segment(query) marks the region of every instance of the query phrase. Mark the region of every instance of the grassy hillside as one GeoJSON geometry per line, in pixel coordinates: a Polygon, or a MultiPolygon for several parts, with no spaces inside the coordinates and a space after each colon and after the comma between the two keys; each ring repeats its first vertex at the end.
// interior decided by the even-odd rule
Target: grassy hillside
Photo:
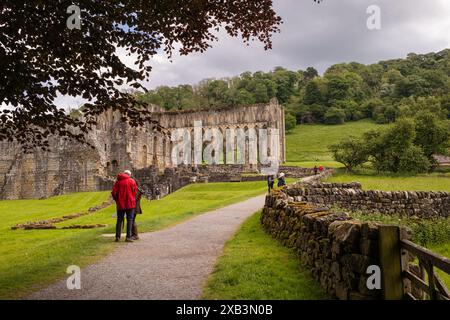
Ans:
{"type": "Polygon", "coordinates": [[[324,165],[328,167],[340,167],[342,165],[334,161],[328,149],[328,146],[338,142],[347,136],[351,135],[356,136],[360,136],[365,132],[374,129],[383,128],[387,125],[379,125],[369,120],[363,120],[355,122],[349,122],[342,125],[299,125],[290,133],[286,135],[286,146],[287,152],[286,154],[288,165],[296,165],[308,167],[312,167],[316,164],[324,165]]]}
{"type": "MultiPolygon", "coordinates": [[[[62,216],[69,213],[77,213],[102,202],[108,197],[108,191],[100,193],[75,193],[43,200],[22,200],[0,201],[0,210],[2,217],[0,221],[0,282],[0,299],[17,298],[22,296],[34,288],[36,289],[66,275],[65,270],[70,265],[77,265],[81,267],[93,262],[121,243],[114,243],[112,238],[101,237],[102,233],[114,233],[115,220],[113,216],[116,207],[111,206],[94,214],[67,221],[57,224],[58,227],[74,224],[102,223],[109,225],[105,228],[92,229],[54,230],[10,230],[14,224],[62,216]]],[[[148,231],[161,229],[187,219],[197,214],[240,201],[265,192],[266,188],[266,182],[247,182],[243,183],[221,183],[190,185],[158,201],[142,201],[144,214],[138,216],[137,220],[140,226],[140,231],[148,231]]]]}

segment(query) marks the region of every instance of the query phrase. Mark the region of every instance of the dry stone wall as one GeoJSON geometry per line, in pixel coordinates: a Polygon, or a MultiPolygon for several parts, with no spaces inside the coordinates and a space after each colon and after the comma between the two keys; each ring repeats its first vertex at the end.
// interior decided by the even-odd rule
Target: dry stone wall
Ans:
{"type": "Polygon", "coordinates": [[[306,201],[330,208],[334,206],[351,211],[362,211],[365,213],[397,214],[403,216],[425,218],[448,217],[450,214],[450,193],[446,192],[395,191],[362,190],[361,186],[358,182],[350,183],[330,183],[315,182],[311,183],[299,183],[295,186],[286,190],[289,196],[293,197],[297,201],[306,201]]]}
{"type": "Polygon", "coordinates": [[[380,265],[378,248],[379,226],[373,223],[363,223],[350,217],[347,213],[330,211],[326,208],[317,206],[306,202],[296,201],[288,195],[289,188],[284,191],[277,190],[267,196],[261,219],[262,226],[269,234],[278,239],[286,246],[294,248],[298,254],[303,264],[310,268],[314,277],[332,298],[336,298],[344,300],[369,300],[381,298],[381,290],[369,290],[366,285],[367,279],[367,268],[371,265],[380,265]]]}

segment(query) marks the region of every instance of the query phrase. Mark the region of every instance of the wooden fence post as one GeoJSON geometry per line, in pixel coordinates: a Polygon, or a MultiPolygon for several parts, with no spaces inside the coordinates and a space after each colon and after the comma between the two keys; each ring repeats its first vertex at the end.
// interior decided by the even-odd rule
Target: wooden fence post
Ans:
{"type": "Polygon", "coordinates": [[[386,225],[381,225],[379,228],[379,244],[380,266],[382,274],[382,285],[383,299],[388,300],[400,300],[404,298],[403,286],[401,262],[400,233],[400,229],[398,226],[386,225]]]}

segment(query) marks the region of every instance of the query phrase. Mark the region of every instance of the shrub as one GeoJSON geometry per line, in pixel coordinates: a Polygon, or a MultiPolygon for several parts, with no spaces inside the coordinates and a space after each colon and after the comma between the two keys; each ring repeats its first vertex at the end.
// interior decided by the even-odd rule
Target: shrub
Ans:
{"type": "Polygon", "coordinates": [[[345,120],[346,114],[345,116],[345,111],[339,108],[334,107],[330,107],[326,112],[324,118],[324,122],[327,124],[343,124],[345,120]]]}
{"type": "Polygon", "coordinates": [[[427,157],[423,153],[421,148],[413,145],[405,149],[400,157],[399,166],[398,171],[404,173],[410,173],[415,174],[428,171],[431,166],[431,164],[427,157]]]}
{"type": "Polygon", "coordinates": [[[364,144],[361,140],[356,138],[350,135],[349,137],[336,144],[329,146],[329,148],[333,155],[334,160],[341,163],[345,166],[348,171],[353,171],[354,167],[360,166],[368,160],[368,156],[367,151],[364,144]]]}
{"type": "Polygon", "coordinates": [[[367,152],[370,160],[378,171],[383,171],[409,173],[418,173],[428,171],[430,167],[430,162],[424,154],[421,147],[414,145],[414,140],[416,136],[415,129],[415,125],[413,121],[409,119],[401,119],[394,126],[383,132],[369,132],[364,135],[367,147],[367,152]]]}
{"type": "Polygon", "coordinates": [[[289,113],[287,113],[285,117],[285,128],[286,132],[291,132],[296,126],[296,117],[289,113]]]}
{"type": "Polygon", "coordinates": [[[450,218],[426,219],[421,219],[409,217],[405,218],[398,215],[386,215],[378,213],[374,213],[368,214],[360,212],[354,212],[350,214],[355,218],[362,221],[371,221],[386,224],[405,226],[412,230],[412,241],[420,245],[425,246],[436,245],[450,242],[450,218]]]}

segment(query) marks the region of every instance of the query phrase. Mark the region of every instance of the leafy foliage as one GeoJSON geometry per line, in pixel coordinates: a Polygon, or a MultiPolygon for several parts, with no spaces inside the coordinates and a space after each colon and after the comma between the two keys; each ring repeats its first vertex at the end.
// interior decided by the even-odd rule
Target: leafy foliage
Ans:
{"type": "Polygon", "coordinates": [[[428,159],[424,156],[423,151],[419,146],[414,145],[414,141],[416,134],[413,120],[408,119],[404,119],[397,122],[394,126],[383,132],[369,132],[364,135],[364,139],[367,147],[368,156],[374,167],[377,171],[386,172],[395,172],[413,173],[424,172],[428,170],[430,166],[428,159]]]}
{"type": "Polygon", "coordinates": [[[450,130],[449,125],[428,111],[425,111],[418,114],[414,119],[406,118],[400,119],[391,127],[382,131],[378,131],[372,130],[365,133],[361,139],[350,137],[341,141],[342,142],[329,146],[335,160],[345,165],[347,169],[351,171],[354,167],[362,165],[366,160],[370,161],[378,172],[420,173],[429,171],[435,163],[434,154],[440,153],[444,154],[448,152],[448,148],[450,136],[450,130]]]}
{"type": "Polygon", "coordinates": [[[355,218],[362,221],[372,221],[387,224],[406,226],[412,230],[412,240],[418,244],[427,247],[434,245],[446,243],[450,242],[450,218],[424,219],[420,219],[412,217],[403,217],[396,215],[377,214],[377,213],[366,214],[358,212],[355,212],[350,214],[355,218]]]}
{"type": "Polygon", "coordinates": [[[296,126],[296,120],[294,116],[290,114],[287,114],[285,118],[285,129],[287,132],[291,132],[296,126]]]}
{"type": "Polygon", "coordinates": [[[345,119],[345,112],[343,109],[335,107],[330,107],[326,112],[324,116],[324,122],[327,124],[340,124],[344,123],[345,119]]]}
{"type": "Polygon", "coordinates": [[[350,136],[342,141],[336,144],[329,146],[329,148],[333,155],[333,157],[336,161],[341,163],[345,166],[348,171],[353,171],[353,168],[360,166],[365,163],[368,159],[368,155],[364,144],[361,140],[353,136],[350,136]]]}
{"type": "MultiPolygon", "coordinates": [[[[265,49],[271,49],[271,35],[279,30],[281,19],[272,8],[272,0],[251,1],[245,0],[224,2],[219,0],[185,1],[154,0],[150,1],[80,1],[76,4],[81,8],[81,29],[70,29],[65,26],[69,16],[65,11],[73,2],[64,0],[31,2],[6,0],[2,2],[0,20],[0,104],[5,104],[9,107],[0,111],[0,140],[16,140],[29,148],[37,145],[43,147],[48,145],[47,137],[52,133],[84,141],[84,132],[96,122],[96,116],[108,108],[119,110],[132,125],[142,124],[150,119],[150,114],[136,99],[134,95],[120,90],[120,86],[127,85],[133,88],[142,88],[140,82],[150,75],[151,68],[148,63],[154,55],[162,51],[170,58],[178,45],[180,54],[184,55],[194,52],[203,52],[217,39],[216,32],[223,27],[229,35],[235,37],[239,36],[246,42],[256,39],[264,44],[265,49]],[[84,118],[72,117],[54,104],[58,93],[75,97],[80,96],[91,101],[83,107],[84,118]],[[134,69],[127,66],[119,59],[117,48],[123,48],[128,55],[133,54],[137,59],[134,69]]],[[[174,99],[179,105],[189,104],[188,98],[174,99]]],[[[293,80],[281,78],[276,84],[280,85],[293,80]]],[[[279,91],[280,98],[292,93],[279,91]]],[[[170,105],[165,99],[160,99],[163,104],[170,105]]],[[[189,87],[184,90],[189,95],[189,87]]]]}
{"type": "Polygon", "coordinates": [[[414,143],[422,148],[424,154],[431,163],[435,164],[434,154],[446,154],[448,151],[450,140],[450,132],[448,123],[439,120],[433,113],[426,111],[421,111],[415,119],[415,125],[416,135],[414,143]]]}

